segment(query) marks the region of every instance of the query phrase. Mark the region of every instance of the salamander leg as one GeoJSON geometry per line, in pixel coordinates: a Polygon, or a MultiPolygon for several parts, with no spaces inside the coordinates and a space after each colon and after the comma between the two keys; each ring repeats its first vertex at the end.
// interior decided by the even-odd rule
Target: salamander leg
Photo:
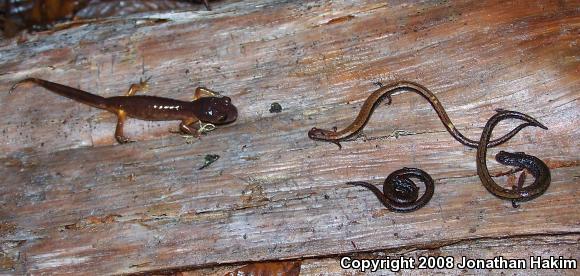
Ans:
{"type": "Polygon", "coordinates": [[[132,84],[126,93],[125,96],[131,96],[135,95],[136,92],[146,90],[148,89],[148,81],[152,78],[150,77],[145,80],[140,79],[140,82],[137,84],[132,84]]]}
{"type": "Polygon", "coordinates": [[[203,87],[198,87],[195,91],[194,93],[193,100],[196,100],[203,97],[215,97],[220,95],[220,94],[207,88],[203,87]]]}
{"type": "Polygon", "coordinates": [[[179,126],[179,128],[183,134],[191,135],[197,137],[199,136],[199,134],[193,126],[193,124],[197,123],[199,120],[193,118],[187,119],[186,119],[181,122],[179,126]]]}
{"type": "Polygon", "coordinates": [[[123,131],[124,123],[126,120],[126,116],[127,118],[126,112],[123,110],[118,110],[117,113],[118,121],[116,126],[115,137],[117,141],[121,144],[132,142],[129,138],[124,136],[123,131]]]}
{"type": "Polygon", "coordinates": [[[207,0],[202,0],[202,1],[204,5],[208,11],[211,11],[211,8],[207,0]]]}
{"type": "Polygon", "coordinates": [[[386,103],[384,104],[389,105],[393,102],[392,101],[391,95],[387,95],[385,99],[383,100],[386,100],[386,103]]]}

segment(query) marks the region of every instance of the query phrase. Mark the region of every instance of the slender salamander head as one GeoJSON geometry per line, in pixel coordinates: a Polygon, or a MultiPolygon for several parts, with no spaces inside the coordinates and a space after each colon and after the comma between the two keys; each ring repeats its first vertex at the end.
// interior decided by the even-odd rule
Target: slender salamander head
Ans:
{"type": "Polygon", "coordinates": [[[233,122],[237,119],[238,113],[237,109],[232,103],[230,97],[203,97],[198,99],[193,102],[195,105],[194,112],[197,118],[203,122],[210,123],[218,125],[225,124],[233,122]]]}
{"type": "Polygon", "coordinates": [[[315,140],[319,140],[326,141],[334,139],[334,137],[336,133],[336,131],[330,130],[321,129],[314,127],[308,132],[309,139],[310,138],[315,140]]]}

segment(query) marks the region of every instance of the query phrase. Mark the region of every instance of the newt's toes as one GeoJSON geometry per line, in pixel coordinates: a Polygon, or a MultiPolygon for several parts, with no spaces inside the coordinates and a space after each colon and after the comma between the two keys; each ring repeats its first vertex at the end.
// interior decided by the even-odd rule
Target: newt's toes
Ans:
{"type": "Polygon", "coordinates": [[[116,139],[120,144],[123,144],[135,142],[136,141],[131,140],[127,137],[121,136],[117,136],[116,139]]]}

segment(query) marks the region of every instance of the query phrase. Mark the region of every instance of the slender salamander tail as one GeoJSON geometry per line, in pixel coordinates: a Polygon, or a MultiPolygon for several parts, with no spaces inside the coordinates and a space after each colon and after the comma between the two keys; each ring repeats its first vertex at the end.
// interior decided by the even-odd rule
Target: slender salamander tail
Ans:
{"type": "Polygon", "coordinates": [[[378,188],[374,185],[370,183],[361,181],[356,181],[352,182],[347,182],[346,184],[354,186],[360,186],[365,188],[369,190],[375,194],[375,195],[382,204],[389,209],[391,209],[392,205],[389,201],[380,190],[379,188],[378,188]]]}
{"type": "Polygon", "coordinates": [[[29,82],[34,82],[36,83],[38,79],[32,78],[28,78],[21,80],[17,82],[13,85],[9,91],[9,95],[10,94],[17,88],[22,84],[29,82]]]}
{"type": "Polygon", "coordinates": [[[10,88],[9,93],[10,94],[17,88],[20,83],[19,81],[18,83],[16,83],[10,88]]]}
{"type": "Polygon", "coordinates": [[[535,126],[539,127],[545,130],[548,130],[548,128],[544,125],[538,121],[534,119],[535,121],[535,126]]]}
{"type": "Polygon", "coordinates": [[[369,186],[369,183],[365,182],[357,181],[353,182],[346,182],[347,185],[357,186],[361,186],[365,187],[369,186]]]}
{"type": "Polygon", "coordinates": [[[501,113],[509,114],[513,114],[520,118],[522,120],[526,121],[525,125],[528,126],[540,127],[541,128],[547,130],[548,128],[534,118],[526,114],[520,112],[507,110],[501,109],[496,109],[496,112],[501,113]]]}
{"type": "Polygon", "coordinates": [[[489,142],[488,145],[489,148],[502,144],[514,137],[517,133],[527,127],[533,126],[537,126],[535,123],[531,122],[524,122],[519,125],[515,128],[503,136],[494,140],[489,142]]]}

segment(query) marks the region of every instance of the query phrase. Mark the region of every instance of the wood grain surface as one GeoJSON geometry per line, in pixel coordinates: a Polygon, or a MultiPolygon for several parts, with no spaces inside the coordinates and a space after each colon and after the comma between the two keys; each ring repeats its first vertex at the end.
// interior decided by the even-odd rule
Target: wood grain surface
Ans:
{"type": "MultiPolygon", "coordinates": [[[[411,249],[428,254],[435,248],[456,244],[440,254],[458,256],[527,255],[514,249],[540,255],[561,254],[578,260],[580,135],[580,3],[576,1],[274,1],[216,1],[212,10],[140,15],[93,23],[53,32],[26,35],[0,42],[0,176],[0,272],[19,274],[100,274],[160,273],[270,260],[304,259],[302,274],[317,274],[336,270],[337,256],[411,249]],[[498,150],[524,151],[545,161],[551,169],[552,183],[546,194],[516,209],[487,192],[476,175],[475,150],[460,145],[448,134],[427,101],[410,92],[394,96],[392,105],[378,107],[362,138],[344,144],[341,151],[334,144],[311,141],[306,134],[311,127],[348,126],[378,81],[385,84],[397,80],[415,81],[433,90],[460,131],[477,140],[484,125],[498,107],[528,113],[549,127],[548,131],[530,127],[487,154],[491,173],[498,176],[511,170],[492,159],[498,150]],[[167,130],[177,128],[177,122],[127,121],[126,134],[138,142],[119,146],[113,139],[116,116],[55,95],[38,87],[24,86],[9,95],[8,90],[14,82],[31,75],[107,96],[122,95],[130,84],[151,76],[148,94],[188,100],[197,86],[206,86],[232,98],[241,113],[236,123],[216,129],[191,143],[167,130]],[[418,167],[428,172],[437,183],[432,201],[417,212],[402,214],[386,211],[368,190],[343,184],[348,181],[363,180],[380,184],[390,172],[405,167],[418,167]],[[220,159],[204,170],[199,170],[206,154],[219,154],[220,159]],[[283,108],[281,113],[269,113],[269,107],[277,101],[283,108]],[[483,248],[467,249],[482,240],[489,241],[483,248]]],[[[497,127],[495,134],[508,132],[517,122],[507,122],[497,127]]],[[[496,178],[498,182],[515,184],[515,174],[496,178]]]]}

